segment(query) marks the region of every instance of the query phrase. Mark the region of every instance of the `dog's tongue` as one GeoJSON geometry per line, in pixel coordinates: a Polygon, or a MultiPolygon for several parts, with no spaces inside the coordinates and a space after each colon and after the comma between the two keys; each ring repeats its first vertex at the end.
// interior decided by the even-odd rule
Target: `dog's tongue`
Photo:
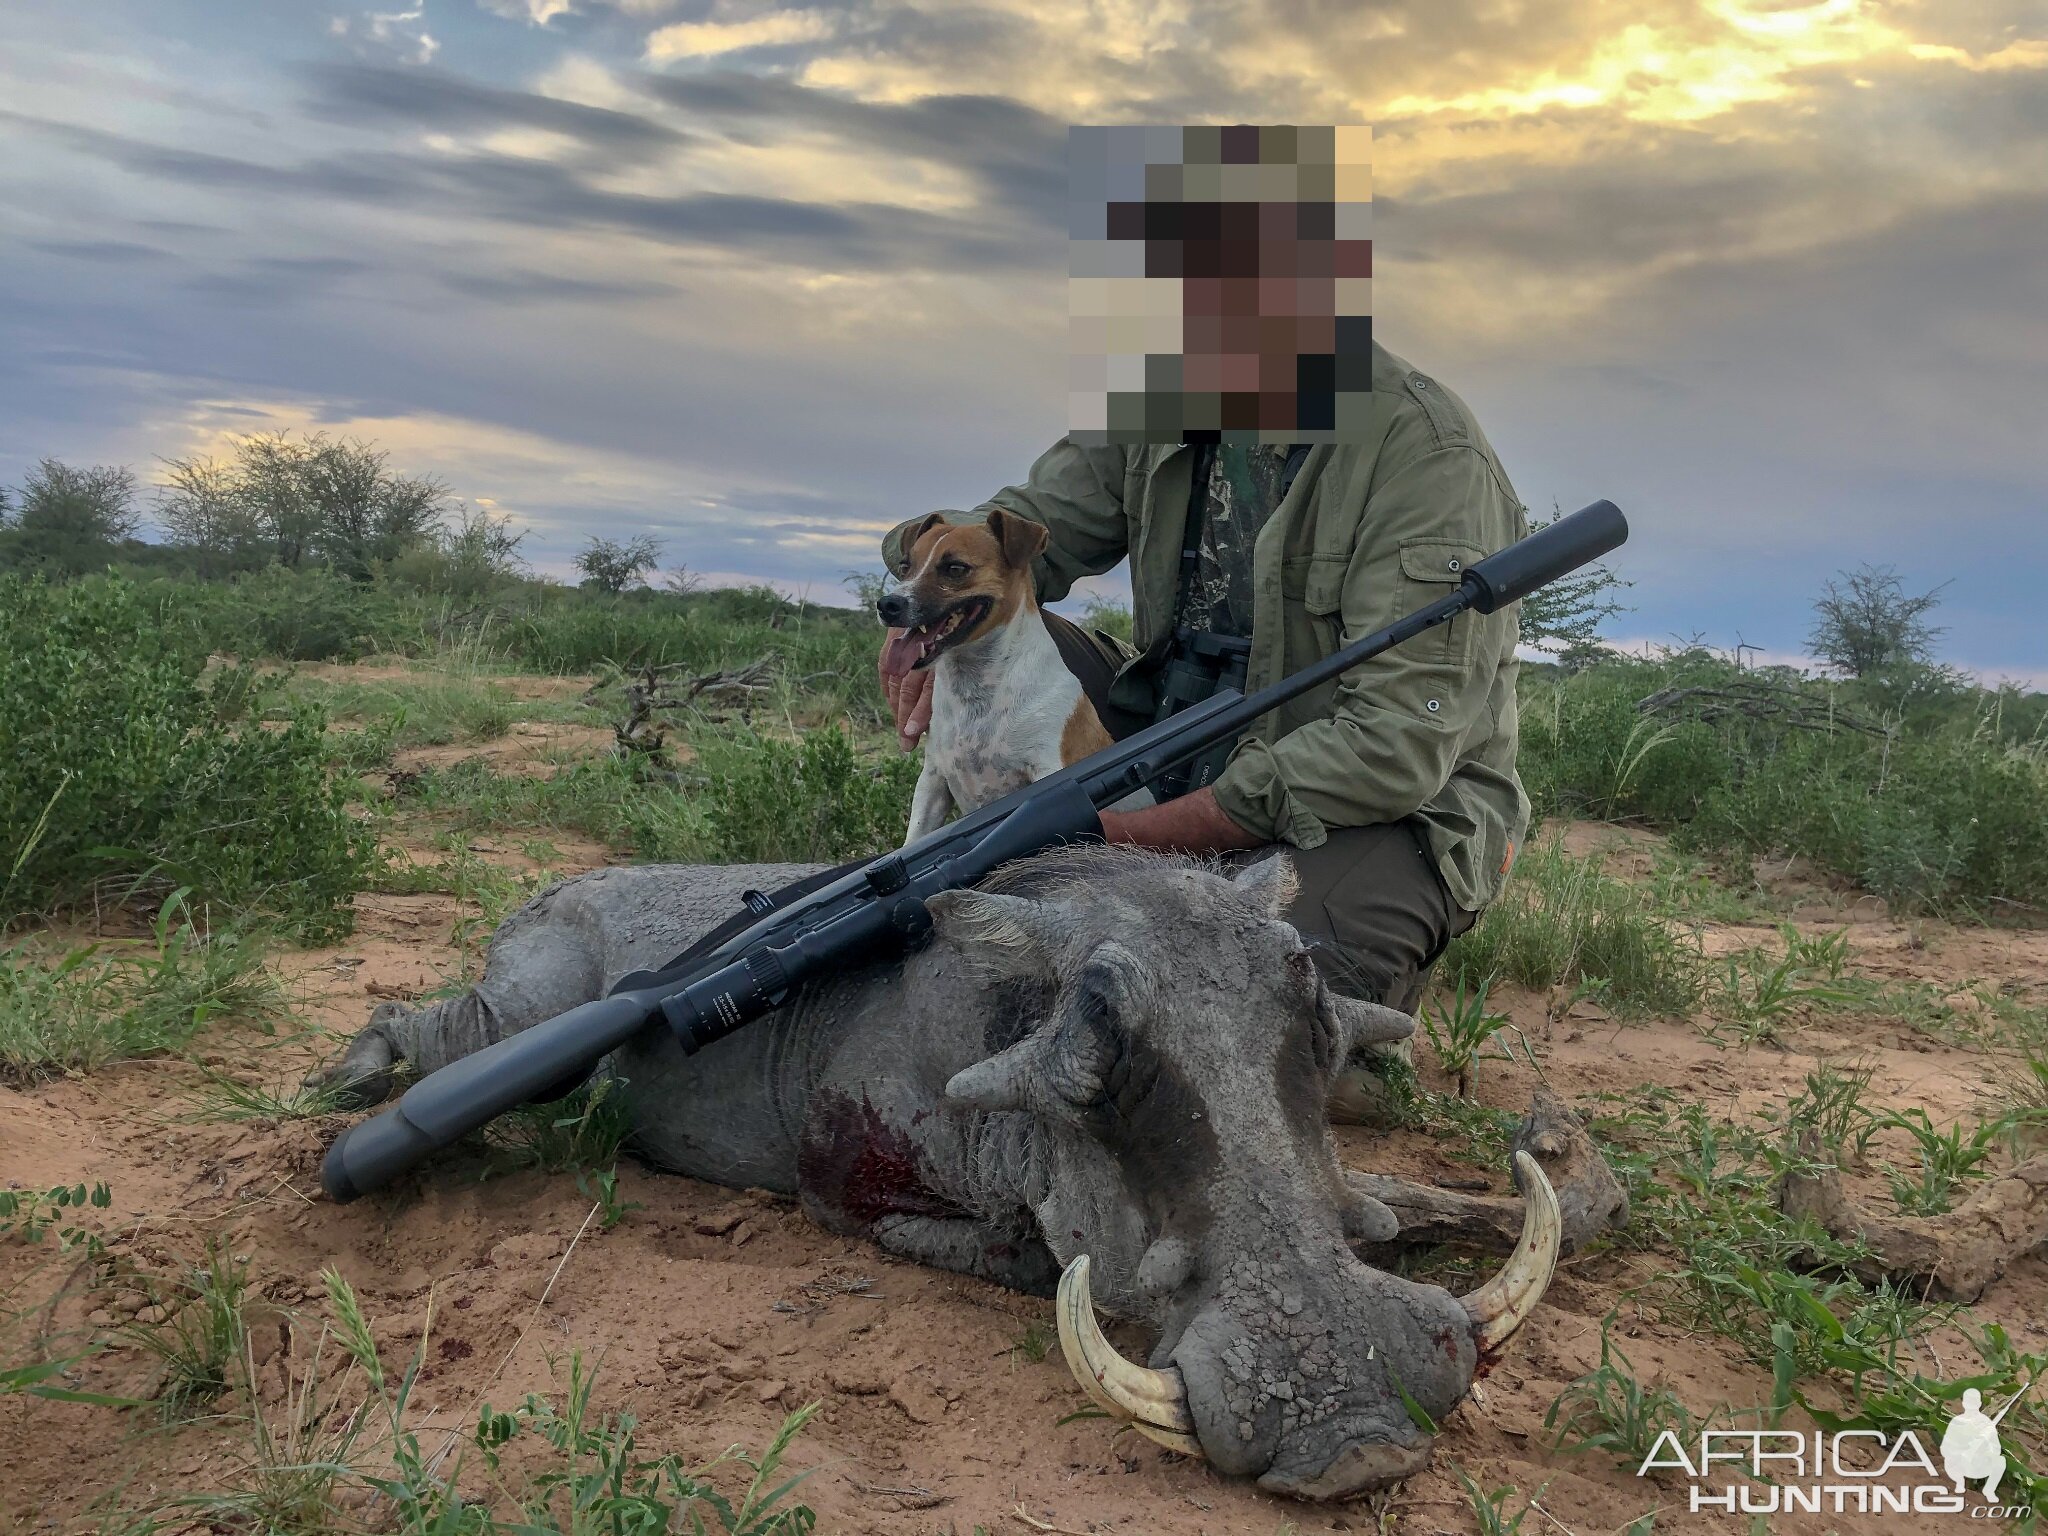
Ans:
{"type": "Polygon", "coordinates": [[[917,636],[915,631],[905,631],[886,640],[882,657],[882,670],[893,679],[907,675],[922,654],[923,640],[917,636]]]}

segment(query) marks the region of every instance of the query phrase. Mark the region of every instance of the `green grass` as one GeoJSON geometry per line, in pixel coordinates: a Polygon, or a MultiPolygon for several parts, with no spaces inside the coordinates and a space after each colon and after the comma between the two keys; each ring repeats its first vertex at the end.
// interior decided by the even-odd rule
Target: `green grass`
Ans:
{"type": "Polygon", "coordinates": [[[1756,947],[1728,957],[1720,970],[1718,991],[1712,1002],[1714,1017],[1707,1027],[1710,1037],[1739,1044],[1781,1043],[1789,1029],[1813,1012],[1837,1010],[1853,1003],[1855,992],[1842,978],[1847,952],[1846,934],[1831,940],[1804,940],[1788,925],[1780,931],[1787,945],[1781,956],[1756,947]]]}
{"type": "Polygon", "coordinates": [[[1727,925],[1739,925],[1772,919],[1777,913],[1779,903],[1754,879],[1736,880],[1695,856],[1667,846],[1656,850],[1648,883],[1657,907],[1668,916],[1683,922],[1701,921],[1727,925]]]}
{"type": "Polygon", "coordinates": [[[1959,1119],[1945,1128],[1937,1128],[1924,1108],[1915,1107],[1900,1111],[1886,1111],[1874,1116],[1877,1127],[1902,1130],[1910,1139],[1919,1157],[1917,1176],[1909,1177],[1886,1165],[1893,1201],[1907,1214],[1936,1215],[1949,1211],[1966,1183],[1984,1177],[1996,1147],[2009,1143],[2021,1117],[2009,1115],[1978,1123],[1967,1129],[1959,1119]]]}
{"type": "Polygon", "coordinates": [[[534,1167],[546,1172],[584,1175],[612,1168],[632,1128],[619,1079],[599,1079],[550,1104],[525,1104],[492,1121],[479,1133],[490,1153],[493,1171],[505,1172],[534,1167]]]}
{"type": "MultiPolygon", "coordinates": [[[[1614,1109],[1591,1120],[1591,1129],[1631,1194],[1631,1221],[1617,1241],[1657,1255],[1654,1272],[1629,1298],[1668,1326],[1716,1334],[1734,1344],[1771,1382],[1760,1416],[1766,1428],[1796,1409],[1824,1428],[1922,1429],[1946,1415],[1966,1385],[2002,1400],[2048,1369],[2048,1357],[2017,1351],[1997,1325],[1980,1324],[1959,1307],[1933,1305],[1892,1286],[1867,1287],[1844,1276],[1855,1253],[1816,1228],[1784,1218],[1775,1199],[1776,1182],[1800,1157],[1791,1144],[1800,1106],[1849,1119],[1862,1090],[1823,1083],[1751,1123],[1735,1123],[1655,1087],[1607,1099],[1614,1109]],[[1939,1329],[1943,1339],[1938,1365],[1927,1343],[1939,1329]]],[[[2048,1410],[2024,1398],[2004,1426],[2014,1461],[2016,1498],[2048,1491],[2030,1467],[2048,1461],[2048,1410]]]]}
{"type": "Polygon", "coordinates": [[[1844,683],[1804,680],[1781,669],[1750,674],[1695,648],[1649,661],[1610,658],[1574,674],[1524,674],[1520,771],[1540,814],[1624,818],[1671,831],[1680,851],[1738,872],[1759,857],[1799,856],[1884,898],[1896,911],[2039,920],[2039,892],[2048,889],[2048,821],[2038,810],[2048,795],[2048,699],[2011,690],[1991,693],[1931,668],[1900,678],[1844,683]],[[1715,712],[1713,698],[1771,688],[1763,709],[1715,712]],[[1686,689],[1708,690],[1649,716],[1637,708],[1644,700],[1686,689]],[[1789,701],[1806,724],[1792,724],[1779,706],[1789,701]]]}
{"type": "Polygon", "coordinates": [[[1482,981],[1467,995],[1465,976],[1458,976],[1454,997],[1443,1001],[1425,1003],[1421,1021],[1423,1032],[1438,1056],[1443,1070],[1454,1079],[1458,1097],[1469,1097],[1476,1059],[1487,1041],[1512,1025],[1507,1015],[1489,1012],[1486,1007],[1490,982],[1482,981]]]}
{"type": "Polygon", "coordinates": [[[1013,1359],[1019,1357],[1031,1364],[1041,1363],[1047,1358],[1058,1336],[1042,1319],[1031,1319],[1014,1339],[1006,1352],[1013,1359]]]}
{"type": "Polygon", "coordinates": [[[918,763],[878,744],[864,749],[836,725],[808,731],[796,741],[746,731],[707,731],[692,738],[697,757],[671,779],[640,764],[611,757],[572,763],[548,778],[503,775],[474,760],[422,774],[406,803],[447,819],[457,831],[510,830],[581,834],[644,860],[718,862],[838,862],[885,851],[901,842],[918,763]]]}
{"type": "Polygon", "coordinates": [[[329,719],[362,726],[399,748],[496,741],[508,734],[514,724],[524,720],[576,718],[573,699],[567,707],[552,701],[522,699],[503,685],[473,671],[424,670],[403,679],[358,680],[294,676],[284,685],[288,697],[318,703],[329,719]]]}
{"type": "Polygon", "coordinates": [[[2037,1127],[2048,1123],[2048,1044],[2025,1047],[2012,1059],[2002,1063],[1994,1075],[1995,1082],[2014,1114],[2024,1117],[2033,1128],[2029,1140],[2040,1140],[2044,1132],[2037,1127]]]}
{"type": "Polygon", "coordinates": [[[1512,1484],[1502,1485],[1488,1491],[1461,1466],[1453,1461],[1451,1468],[1463,1491],[1480,1536],[1518,1536],[1548,1486],[1548,1480],[1532,1494],[1524,1496],[1512,1484]],[[1522,1497],[1521,1507],[1517,1510],[1509,1509],[1510,1501],[1522,1497]]]}
{"type": "Polygon", "coordinates": [[[19,1083],[180,1049],[207,1021],[224,1016],[272,1027],[290,1011],[282,985],[264,966],[264,948],[257,937],[231,929],[205,930],[194,920],[180,892],[160,911],[150,942],[110,941],[77,945],[56,954],[28,939],[0,949],[0,1077],[19,1083]]]}
{"type": "Polygon", "coordinates": [[[616,1536],[684,1529],[733,1536],[810,1536],[817,1517],[792,1496],[810,1474],[784,1467],[816,1404],[793,1412],[758,1455],[737,1445],[701,1464],[641,1449],[636,1417],[596,1406],[597,1370],[571,1355],[565,1393],[529,1395],[509,1412],[483,1405],[473,1428],[449,1436],[417,1427],[413,1403],[431,1332],[430,1316],[408,1363],[386,1362],[352,1286],[332,1268],[322,1275],[328,1298],[318,1335],[294,1321],[284,1397],[267,1403],[250,1390],[247,1348],[231,1351],[223,1381],[210,1399],[231,1441],[217,1441],[210,1485],[101,1505],[101,1529],[138,1533],[194,1528],[262,1532],[266,1536],[317,1536],[369,1528],[426,1536],[616,1536]]]}
{"type": "Polygon", "coordinates": [[[1544,1430],[1551,1435],[1551,1448],[1570,1454],[1601,1452],[1631,1471],[1641,1466],[1658,1440],[1666,1433],[1674,1433],[1683,1445],[1692,1445],[1713,1416],[1702,1422],[1687,1407],[1679,1394],[1666,1384],[1642,1384],[1631,1361],[1611,1336],[1616,1314],[1610,1313],[1602,1322],[1599,1365],[1571,1382],[1544,1413],[1544,1430]]]}
{"type": "Polygon", "coordinates": [[[204,1067],[202,1082],[190,1095],[190,1108],[178,1118],[190,1122],[231,1123],[254,1122],[267,1123],[316,1118],[338,1111],[344,1093],[338,1085],[312,1087],[292,1076],[277,1084],[234,1077],[204,1067]]]}
{"type": "Polygon", "coordinates": [[[118,1338],[156,1360],[161,1374],[152,1395],[165,1422],[174,1423],[199,1417],[228,1392],[247,1339],[243,1313],[249,1287],[247,1262],[212,1247],[205,1259],[167,1282],[147,1277],[142,1283],[150,1304],[169,1315],[156,1322],[137,1321],[119,1330],[118,1338]]]}
{"type": "Polygon", "coordinates": [[[1603,874],[1597,859],[1576,857],[1554,844],[1537,844],[1522,855],[1504,893],[1469,932],[1453,942],[1443,960],[1444,975],[1464,987],[1500,981],[1540,991],[1559,984],[1583,984],[1604,1004],[1623,1016],[1688,1015],[1702,1003],[1706,971],[1696,939],[1674,927],[1658,910],[1653,893],[1603,874]]]}

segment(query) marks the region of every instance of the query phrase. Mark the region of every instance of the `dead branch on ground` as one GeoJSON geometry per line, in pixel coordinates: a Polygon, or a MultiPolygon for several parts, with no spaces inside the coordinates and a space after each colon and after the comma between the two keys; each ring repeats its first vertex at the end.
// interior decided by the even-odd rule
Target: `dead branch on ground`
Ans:
{"type": "MultiPolygon", "coordinates": [[[[1871,1212],[1843,1189],[1839,1170],[1824,1167],[1819,1172],[1788,1171],[1779,1188],[1780,1209],[1794,1219],[1810,1217],[1837,1240],[1868,1251],[1846,1267],[1864,1283],[1874,1285],[1887,1280],[1903,1288],[1965,1303],[1975,1301],[2012,1261],[2048,1243],[2048,1153],[2030,1159],[1981,1185],[1965,1202],[1943,1215],[1924,1217],[1871,1212]]],[[[1818,1139],[1810,1130],[1801,1139],[1798,1150],[1811,1163],[1823,1162],[1818,1139]]]]}

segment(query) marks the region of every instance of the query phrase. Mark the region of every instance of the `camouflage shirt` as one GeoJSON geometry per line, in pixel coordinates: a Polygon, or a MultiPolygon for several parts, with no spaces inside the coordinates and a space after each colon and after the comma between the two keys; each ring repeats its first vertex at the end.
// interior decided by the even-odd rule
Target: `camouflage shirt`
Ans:
{"type": "Polygon", "coordinates": [[[1195,570],[1179,620],[1192,630],[1248,638],[1252,635],[1254,543],[1283,498],[1286,465],[1291,449],[1286,445],[1218,445],[1211,455],[1195,570]]]}

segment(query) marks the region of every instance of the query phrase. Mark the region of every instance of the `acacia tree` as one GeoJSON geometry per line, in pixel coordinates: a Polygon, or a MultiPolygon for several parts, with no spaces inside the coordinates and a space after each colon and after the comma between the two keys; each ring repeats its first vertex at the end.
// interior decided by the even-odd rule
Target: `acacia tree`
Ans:
{"type": "Polygon", "coordinates": [[[263,521],[246,490],[244,478],[236,464],[198,457],[165,460],[166,481],[158,490],[156,518],[168,544],[192,552],[201,575],[214,576],[261,566],[271,555],[263,521]]]}
{"type": "MultiPolygon", "coordinates": [[[[1554,581],[1522,598],[1517,606],[1522,646],[1555,655],[1568,664],[1587,661],[1599,651],[1598,630],[1608,617],[1630,610],[1610,595],[1633,584],[1618,578],[1605,563],[1597,563],[1554,581]]],[[[1554,502],[1551,518],[1530,520],[1529,529],[1532,534],[1555,523],[1563,514],[1554,502]]]]}
{"type": "Polygon", "coordinates": [[[662,546],[651,537],[641,536],[623,543],[593,536],[572,563],[583,574],[585,585],[610,595],[616,595],[639,582],[658,565],[662,546]]]}
{"type": "Polygon", "coordinates": [[[169,477],[159,516],[171,543],[198,551],[203,563],[239,566],[272,562],[291,568],[319,560],[356,580],[368,579],[376,567],[434,538],[451,503],[447,486],[434,478],[399,475],[390,469],[387,453],[358,440],[275,432],[238,439],[229,462],[200,458],[168,461],[169,477]]]}
{"type": "Polygon", "coordinates": [[[333,441],[317,436],[308,442],[303,472],[316,513],[317,547],[330,566],[353,579],[367,580],[376,566],[429,539],[439,526],[450,499],[446,485],[431,477],[405,477],[390,472],[387,453],[356,440],[333,441]]]}
{"type": "Polygon", "coordinates": [[[46,457],[26,476],[9,527],[10,552],[19,563],[44,566],[76,575],[103,565],[138,527],[141,518],[135,504],[136,487],[133,472],[122,466],[74,467],[46,457]]]}
{"type": "Polygon", "coordinates": [[[495,515],[485,506],[464,506],[452,520],[444,521],[436,540],[441,561],[437,584],[452,595],[465,598],[485,597],[501,584],[520,575],[526,564],[518,551],[526,533],[514,531],[511,517],[495,515]]]}
{"type": "Polygon", "coordinates": [[[1821,597],[1814,604],[1817,620],[1807,642],[1809,650],[1834,671],[1862,679],[1908,664],[1927,664],[1932,660],[1933,646],[1946,629],[1928,624],[1925,616],[1938,606],[1945,583],[1917,596],[1908,594],[1894,569],[1865,564],[1828,582],[1821,597]]]}

